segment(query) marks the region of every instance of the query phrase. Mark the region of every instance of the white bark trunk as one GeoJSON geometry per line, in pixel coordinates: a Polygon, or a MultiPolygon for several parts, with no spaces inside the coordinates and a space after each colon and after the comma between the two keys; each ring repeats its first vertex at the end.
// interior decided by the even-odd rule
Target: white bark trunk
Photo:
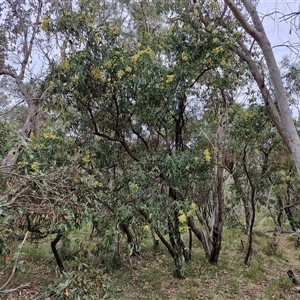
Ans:
{"type": "MultiPolygon", "coordinates": [[[[255,7],[249,0],[241,0],[245,8],[248,12],[252,20],[253,25],[249,23],[233,0],[224,0],[229,7],[240,24],[249,35],[251,35],[260,47],[264,56],[267,66],[274,91],[275,96],[279,109],[281,122],[275,122],[274,122],[285,143],[291,152],[299,176],[300,174],[300,141],[293,119],[291,110],[290,110],[285,89],[282,81],[281,74],[276,61],[270,42],[266,34],[262,23],[255,7]]],[[[271,115],[273,122],[274,120],[274,115],[278,115],[277,109],[275,105],[274,105],[268,110],[271,115]]],[[[265,88],[263,81],[259,89],[265,88]]],[[[257,78],[255,82],[258,82],[257,78]]]]}

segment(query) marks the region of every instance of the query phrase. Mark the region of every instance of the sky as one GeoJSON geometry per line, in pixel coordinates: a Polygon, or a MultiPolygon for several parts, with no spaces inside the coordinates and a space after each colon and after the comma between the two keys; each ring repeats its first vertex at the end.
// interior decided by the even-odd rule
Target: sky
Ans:
{"type": "MultiPolygon", "coordinates": [[[[291,55],[291,50],[287,45],[296,43],[299,41],[299,37],[297,35],[297,27],[300,27],[300,18],[292,19],[285,21],[281,18],[284,14],[286,15],[292,12],[296,12],[300,11],[300,0],[273,0],[275,1],[267,0],[260,0],[257,8],[258,12],[262,15],[268,15],[268,17],[264,17],[264,26],[269,39],[273,47],[275,46],[274,51],[276,57],[279,62],[284,55],[291,55]],[[291,20],[294,21],[291,25],[291,20]],[[282,46],[285,44],[286,46],[282,46]]],[[[294,51],[298,50],[300,56],[300,44],[294,51]]],[[[298,32],[300,35],[300,30],[298,32]]]]}

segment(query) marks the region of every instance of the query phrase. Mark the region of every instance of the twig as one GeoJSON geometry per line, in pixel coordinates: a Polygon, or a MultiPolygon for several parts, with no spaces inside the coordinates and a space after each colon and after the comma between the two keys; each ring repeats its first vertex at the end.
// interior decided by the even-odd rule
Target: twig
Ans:
{"type": "Polygon", "coordinates": [[[4,290],[11,281],[14,275],[16,270],[19,257],[22,249],[24,245],[27,238],[29,232],[27,231],[21,244],[19,245],[17,254],[16,255],[15,261],[12,272],[10,276],[6,282],[0,287],[0,293],[8,293],[8,291],[12,291],[10,292],[16,291],[22,288],[26,287],[30,285],[30,283],[24,284],[26,285],[21,285],[18,287],[14,289],[4,290]]]}
{"type": "Polygon", "coordinates": [[[0,293],[5,294],[7,294],[15,292],[20,290],[24,288],[26,288],[30,286],[30,283],[25,283],[27,284],[23,284],[15,288],[3,290],[0,290],[0,293]]]}

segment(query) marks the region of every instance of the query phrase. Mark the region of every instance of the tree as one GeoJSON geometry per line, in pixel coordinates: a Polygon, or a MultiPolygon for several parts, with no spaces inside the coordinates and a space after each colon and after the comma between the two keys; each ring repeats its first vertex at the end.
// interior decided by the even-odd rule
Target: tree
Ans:
{"type": "Polygon", "coordinates": [[[269,88],[267,84],[266,78],[260,70],[259,65],[252,57],[251,49],[242,41],[239,42],[239,47],[233,47],[236,52],[248,65],[251,72],[264,99],[265,105],[272,120],[284,142],[291,153],[298,173],[300,176],[300,141],[289,105],[286,90],[285,90],[281,74],[277,63],[269,40],[267,36],[260,18],[254,4],[249,0],[242,0],[243,5],[241,9],[233,0],[223,0],[228,6],[244,31],[252,37],[254,42],[260,47],[264,60],[265,60],[271,85],[269,88]],[[252,23],[246,19],[244,12],[245,10],[249,15],[252,23]],[[274,97],[272,92],[272,91],[274,91],[274,97]]]}
{"type": "MultiPolygon", "coordinates": [[[[20,133],[23,139],[28,138],[32,132],[36,134],[38,118],[37,120],[39,100],[43,92],[40,88],[40,83],[28,70],[32,63],[33,48],[40,30],[40,25],[42,14],[43,1],[39,1],[24,3],[18,1],[8,0],[2,4],[2,10],[6,15],[2,17],[2,23],[3,30],[1,34],[3,52],[1,59],[0,75],[10,77],[14,82],[16,86],[16,96],[26,102],[28,109],[27,116],[20,133]],[[18,49],[17,59],[15,56],[15,49],[18,49]],[[28,80],[32,80],[32,84],[28,86],[28,80]]],[[[10,173],[16,163],[23,146],[22,142],[19,141],[15,143],[2,162],[1,172],[10,173]]]]}

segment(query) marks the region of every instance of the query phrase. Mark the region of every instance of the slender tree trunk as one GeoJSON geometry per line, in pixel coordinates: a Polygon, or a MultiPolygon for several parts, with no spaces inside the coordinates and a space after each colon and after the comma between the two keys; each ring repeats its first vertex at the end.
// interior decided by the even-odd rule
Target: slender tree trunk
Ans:
{"type": "Polygon", "coordinates": [[[175,276],[178,278],[183,279],[184,277],[183,273],[182,272],[182,262],[181,258],[179,254],[172,246],[164,237],[158,229],[156,229],[155,232],[161,241],[166,247],[171,255],[173,259],[175,267],[175,276]]]}
{"type": "Polygon", "coordinates": [[[63,235],[64,234],[57,234],[56,238],[51,242],[51,248],[55,258],[61,274],[62,273],[66,270],[65,269],[62,260],[56,248],[57,243],[59,242],[63,235]]]}
{"type": "Polygon", "coordinates": [[[198,238],[202,245],[207,259],[209,259],[211,253],[211,249],[209,241],[205,232],[201,229],[196,226],[194,222],[192,217],[189,217],[188,220],[188,225],[197,238],[198,238]]]}
{"type": "Polygon", "coordinates": [[[224,128],[226,123],[226,117],[223,115],[219,121],[216,140],[217,158],[217,163],[215,169],[215,177],[213,191],[213,198],[215,218],[215,222],[212,229],[212,248],[209,259],[210,263],[217,263],[221,249],[222,237],[223,225],[225,217],[225,207],[224,198],[223,175],[224,171],[223,150],[224,128]]]}
{"type": "Polygon", "coordinates": [[[247,146],[244,147],[243,161],[243,165],[244,171],[245,173],[251,189],[251,198],[250,202],[251,206],[251,217],[249,226],[248,241],[246,253],[246,255],[244,259],[244,265],[248,265],[250,260],[253,249],[253,231],[255,219],[256,207],[256,195],[257,191],[256,187],[251,178],[246,164],[247,148],[247,146]]]}
{"type": "Polygon", "coordinates": [[[235,186],[238,192],[238,193],[242,200],[244,208],[245,218],[245,222],[246,224],[245,231],[248,236],[250,234],[250,230],[252,215],[251,202],[247,195],[246,195],[240,182],[238,174],[235,172],[233,172],[232,176],[234,180],[235,186]]]}
{"type": "Polygon", "coordinates": [[[123,223],[123,224],[120,225],[121,230],[126,234],[127,238],[127,240],[128,244],[132,245],[133,249],[132,250],[132,255],[139,255],[140,253],[138,243],[134,235],[130,229],[128,225],[123,223]]]}

